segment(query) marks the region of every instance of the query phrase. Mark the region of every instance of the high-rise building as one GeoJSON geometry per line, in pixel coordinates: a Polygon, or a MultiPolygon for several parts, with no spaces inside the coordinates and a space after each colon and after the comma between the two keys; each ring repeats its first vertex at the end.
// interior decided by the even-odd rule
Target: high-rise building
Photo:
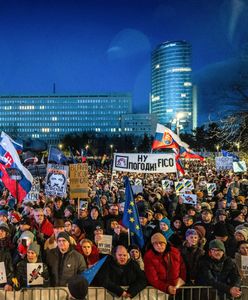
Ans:
{"type": "Polygon", "coordinates": [[[193,111],[192,88],[191,50],[191,45],[185,41],[175,41],[173,42],[165,42],[157,46],[157,47],[152,54],[152,87],[150,101],[150,112],[156,114],[158,119],[158,122],[176,131],[191,133],[193,126],[193,111]]]}
{"type": "Polygon", "coordinates": [[[142,136],[145,134],[149,135],[148,136],[156,134],[155,133],[157,123],[157,119],[155,114],[141,113],[136,113],[134,114],[130,114],[122,115],[121,118],[121,125],[122,133],[129,135],[142,136]]]}
{"type": "Polygon", "coordinates": [[[36,138],[45,140],[52,144],[57,143],[64,135],[75,132],[92,132],[110,135],[121,134],[121,116],[124,114],[130,114],[132,110],[131,94],[126,94],[93,94],[63,95],[56,94],[48,95],[38,95],[0,96],[0,129],[11,135],[26,139],[27,138],[36,138]]]}

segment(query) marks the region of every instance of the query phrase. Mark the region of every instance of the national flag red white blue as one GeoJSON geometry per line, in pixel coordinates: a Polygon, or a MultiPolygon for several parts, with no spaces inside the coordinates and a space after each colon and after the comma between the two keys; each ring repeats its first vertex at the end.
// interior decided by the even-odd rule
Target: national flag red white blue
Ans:
{"type": "Polygon", "coordinates": [[[173,131],[166,127],[160,124],[157,124],[156,132],[155,135],[152,147],[152,150],[163,149],[172,149],[179,148],[179,146],[186,148],[190,147],[189,146],[189,145],[183,142],[173,131]]]}
{"type": "Polygon", "coordinates": [[[0,171],[1,179],[6,188],[11,192],[12,196],[16,198],[20,203],[24,199],[27,194],[31,189],[33,180],[31,173],[23,166],[21,162],[17,152],[9,136],[3,132],[2,132],[0,140],[0,171]],[[19,175],[17,180],[17,175],[14,174],[19,175]]]}
{"type": "Polygon", "coordinates": [[[180,156],[186,159],[198,159],[202,161],[204,160],[204,156],[203,158],[202,156],[197,154],[192,150],[188,148],[186,150],[184,147],[180,147],[180,156]]]}

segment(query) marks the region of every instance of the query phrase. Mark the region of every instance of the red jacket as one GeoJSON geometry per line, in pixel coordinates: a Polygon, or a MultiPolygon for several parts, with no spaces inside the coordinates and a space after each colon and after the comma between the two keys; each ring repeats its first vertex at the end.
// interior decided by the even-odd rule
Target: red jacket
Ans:
{"type": "Polygon", "coordinates": [[[49,219],[45,219],[42,223],[40,227],[36,222],[34,222],[34,226],[33,226],[36,230],[39,234],[40,233],[44,234],[45,238],[49,237],[54,233],[53,230],[53,225],[47,220],[49,219]]]}
{"type": "Polygon", "coordinates": [[[169,246],[170,248],[168,252],[166,251],[162,254],[157,253],[152,249],[147,251],[144,256],[144,264],[146,277],[148,281],[153,287],[162,291],[168,294],[168,288],[170,285],[175,286],[179,277],[185,281],[186,281],[186,270],[184,262],[180,252],[178,249],[171,246],[169,246]]]}

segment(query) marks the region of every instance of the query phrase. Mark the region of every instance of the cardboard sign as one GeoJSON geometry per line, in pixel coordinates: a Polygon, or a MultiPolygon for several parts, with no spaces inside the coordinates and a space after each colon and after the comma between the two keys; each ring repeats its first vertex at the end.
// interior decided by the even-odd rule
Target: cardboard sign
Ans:
{"type": "Polygon", "coordinates": [[[187,204],[196,205],[197,201],[197,195],[193,194],[185,194],[181,195],[181,196],[183,200],[183,203],[187,204]]]}
{"type": "Polygon", "coordinates": [[[247,167],[245,161],[240,161],[236,162],[233,162],[233,167],[234,173],[242,173],[247,171],[247,167]]]}
{"type": "Polygon", "coordinates": [[[105,254],[111,254],[112,248],[112,242],[113,236],[111,235],[102,235],[102,237],[100,241],[98,243],[98,245],[97,245],[100,252],[100,253],[105,254]]]}
{"type": "Polygon", "coordinates": [[[88,165],[85,163],[82,163],[78,164],[71,164],[70,167],[70,194],[71,198],[88,198],[88,165]]]}
{"type": "Polygon", "coordinates": [[[45,194],[51,196],[57,196],[62,197],[66,196],[67,192],[67,186],[68,170],[68,166],[61,165],[55,164],[48,164],[47,169],[47,173],[45,187],[45,194]]]}
{"type": "Polygon", "coordinates": [[[87,209],[88,207],[88,201],[86,201],[80,200],[79,205],[79,209],[87,209]]]}
{"type": "Polygon", "coordinates": [[[148,173],[175,173],[176,171],[175,154],[167,153],[169,154],[164,154],[160,153],[156,154],[146,154],[140,153],[142,154],[124,153],[115,153],[114,156],[113,166],[113,170],[125,172],[148,173]]]}
{"type": "Polygon", "coordinates": [[[7,279],[6,272],[5,264],[4,262],[0,262],[0,284],[2,284],[7,283],[7,279]]]}
{"type": "Polygon", "coordinates": [[[176,194],[177,195],[183,194],[185,190],[184,182],[180,182],[182,181],[178,182],[174,182],[176,194]]]}
{"type": "Polygon", "coordinates": [[[44,279],[41,275],[43,271],[43,263],[27,263],[27,284],[31,286],[32,285],[43,285],[44,281],[44,279]]]}
{"type": "Polygon", "coordinates": [[[244,276],[244,277],[248,277],[248,256],[245,256],[241,255],[241,269],[244,276]]]}
{"type": "Polygon", "coordinates": [[[216,187],[216,183],[207,183],[207,188],[208,196],[212,196],[214,192],[214,190],[215,192],[217,188],[216,187]]]}
{"type": "Polygon", "coordinates": [[[190,191],[194,189],[194,184],[192,179],[185,179],[184,178],[183,183],[184,181],[185,191],[190,191]]]}

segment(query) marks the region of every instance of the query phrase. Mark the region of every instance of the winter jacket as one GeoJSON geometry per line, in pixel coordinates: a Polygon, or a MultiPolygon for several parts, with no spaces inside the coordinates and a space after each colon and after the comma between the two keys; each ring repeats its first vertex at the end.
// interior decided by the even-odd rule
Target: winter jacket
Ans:
{"type": "Polygon", "coordinates": [[[61,253],[57,246],[57,248],[53,249],[47,251],[46,256],[46,261],[49,268],[50,273],[51,277],[51,286],[66,286],[70,278],[75,275],[79,274],[86,269],[86,264],[83,256],[75,250],[69,247],[69,251],[64,254],[61,253]]]}
{"type": "Polygon", "coordinates": [[[220,260],[215,260],[207,255],[202,257],[199,262],[197,275],[196,280],[196,284],[205,286],[209,285],[218,290],[222,299],[225,292],[229,296],[230,296],[229,292],[231,287],[239,287],[241,282],[237,267],[230,257],[223,256],[220,260]]]}
{"type": "Polygon", "coordinates": [[[115,259],[111,256],[109,256],[95,278],[92,285],[95,286],[102,286],[110,292],[119,297],[120,297],[125,289],[131,296],[131,298],[135,297],[136,295],[146,287],[147,283],[144,272],[140,268],[138,264],[134,261],[130,259],[125,265],[119,265],[115,259]],[[128,288],[122,288],[126,286],[128,288]]]}
{"type": "Polygon", "coordinates": [[[166,249],[164,253],[158,253],[153,249],[148,250],[144,255],[145,273],[149,283],[155,288],[160,290],[168,294],[168,288],[170,285],[175,286],[179,277],[185,281],[186,281],[186,270],[184,262],[179,250],[178,249],[167,244],[166,249]]]}
{"type": "Polygon", "coordinates": [[[5,269],[6,273],[7,281],[6,283],[0,284],[0,288],[3,288],[5,285],[6,284],[12,285],[13,272],[13,268],[12,259],[9,251],[3,250],[5,249],[0,249],[0,262],[4,262],[5,269]]]}

